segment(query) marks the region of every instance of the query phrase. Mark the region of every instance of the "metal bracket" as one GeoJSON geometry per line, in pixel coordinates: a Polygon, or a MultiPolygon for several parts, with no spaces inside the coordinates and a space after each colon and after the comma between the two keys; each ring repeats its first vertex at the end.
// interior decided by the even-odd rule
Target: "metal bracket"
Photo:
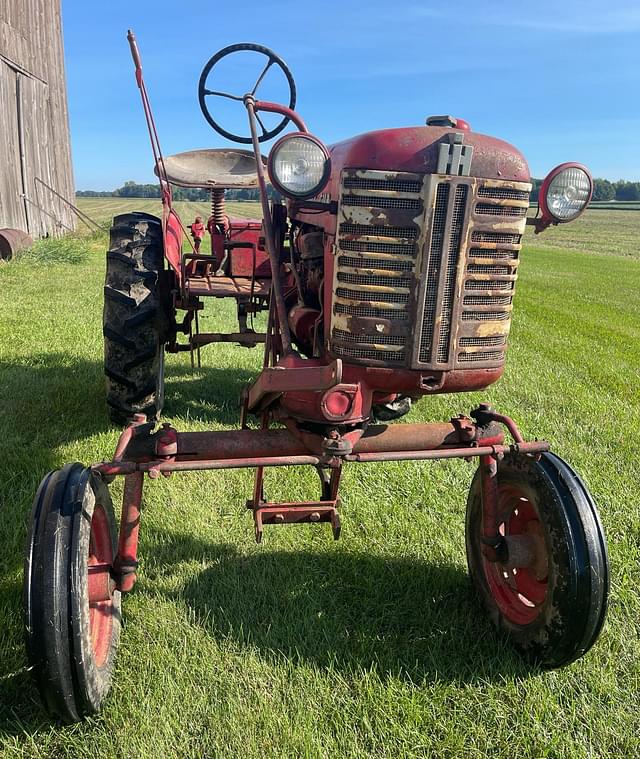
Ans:
{"type": "Polygon", "coordinates": [[[337,510],[338,500],[333,501],[327,501],[269,504],[263,505],[253,510],[256,542],[261,544],[264,524],[271,524],[280,525],[284,524],[315,523],[327,522],[331,524],[334,539],[338,540],[341,529],[340,519],[337,510]]]}

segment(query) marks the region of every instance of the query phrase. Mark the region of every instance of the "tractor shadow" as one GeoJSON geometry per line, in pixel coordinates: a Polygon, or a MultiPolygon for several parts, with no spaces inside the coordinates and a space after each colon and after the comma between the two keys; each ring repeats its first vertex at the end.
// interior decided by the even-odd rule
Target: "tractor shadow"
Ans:
{"type": "Polygon", "coordinates": [[[457,565],[406,558],[393,558],[335,547],[325,550],[239,552],[232,546],[210,544],[188,536],[156,535],[145,568],[149,581],[153,583],[154,565],[159,573],[182,561],[191,561],[196,557],[210,565],[176,594],[191,608],[200,624],[217,640],[235,640],[239,645],[258,649],[267,661],[308,661],[323,669],[337,669],[357,677],[364,671],[371,670],[383,680],[395,678],[415,684],[439,680],[471,682],[499,681],[508,677],[530,677],[541,670],[522,658],[497,635],[471,589],[467,573],[457,565]]]}
{"type": "MultiPolygon", "coordinates": [[[[88,361],[66,353],[33,354],[22,361],[0,362],[0,435],[4,446],[0,465],[0,565],[10,573],[22,560],[22,547],[30,506],[42,476],[51,469],[62,465],[61,456],[96,460],[111,457],[121,429],[108,419],[105,401],[104,375],[101,362],[88,361]],[[60,452],[60,448],[72,448],[70,452],[60,452]]],[[[180,429],[188,428],[190,419],[206,424],[237,425],[239,418],[239,397],[241,389],[254,375],[248,370],[203,367],[194,375],[188,367],[177,366],[168,370],[166,413],[180,429]]]]}
{"type": "Polygon", "coordinates": [[[232,426],[239,426],[240,412],[240,395],[243,388],[257,376],[258,372],[253,372],[246,369],[210,367],[203,363],[203,367],[193,370],[187,366],[169,366],[166,370],[165,403],[164,416],[176,420],[176,425],[181,426],[179,420],[195,420],[202,423],[215,423],[232,426]]]}

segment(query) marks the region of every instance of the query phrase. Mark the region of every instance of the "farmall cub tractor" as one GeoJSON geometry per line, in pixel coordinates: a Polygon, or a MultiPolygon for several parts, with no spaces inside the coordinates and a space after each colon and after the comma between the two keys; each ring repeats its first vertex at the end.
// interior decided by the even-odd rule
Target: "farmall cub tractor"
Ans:
{"type": "MultiPolygon", "coordinates": [[[[98,711],[110,687],[121,624],[121,599],[135,584],[143,482],[172,472],[250,467],[256,471],[249,502],[258,542],[266,525],[328,522],[336,539],[340,535],[339,488],[343,467],[350,463],[459,458],[479,461],[466,504],[466,550],[471,580],[494,625],[520,649],[547,668],[566,665],[590,650],[603,626],[608,592],[608,565],[605,538],[593,500],[581,478],[542,441],[525,440],[513,420],[485,404],[440,424],[385,424],[407,412],[413,398],[479,390],[499,380],[503,369],[531,183],[527,162],[511,144],[472,131],[465,121],[446,116],[427,119],[426,126],[374,131],[328,147],[310,133],[295,109],[293,76],[278,55],[259,45],[241,44],[222,49],[205,65],[199,84],[200,106],[211,127],[231,140],[252,145],[253,150],[209,150],[162,157],[146,92],[135,38],[129,37],[163,195],[162,220],[142,213],[115,217],[107,266],[104,330],[108,401],[115,418],[128,420],[111,460],[91,465],[70,464],[45,476],[35,498],[25,569],[27,651],[40,692],[49,710],[69,722],[98,711]],[[236,298],[241,331],[224,338],[246,345],[265,340],[263,368],[241,396],[240,428],[234,431],[179,432],[167,423],[153,431],[162,407],[164,349],[178,350],[177,332],[185,332],[189,351],[220,337],[201,333],[192,326],[205,296],[236,298]],[[171,182],[213,189],[212,253],[182,254],[184,228],[171,203],[171,182]],[[306,502],[272,503],[265,499],[264,477],[267,467],[314,466],[319,476],[319,496],[306,502]],[[261,225],[229,222],[222,210],[224,187],[259,186],[264,216],[261,225]],[[265,56],[247,93],[223,91],[215,79],[222,62],[248,53],[265,56]],[[248,135],[234,135],[221,126],[211,104],[229,99],[247,112],[248,135]],[[286,106],[257,98],[264,79],[279,70],[291,89],[286,106]],[[125,478],[119,531],[108,487],[117,475],[125,478]],[[246,315],[267,306],[267,331],[260,336],[246,328],[246,315]],[[290,121],[296,129],[279,137],[264,162],[259,144],[281,132],[290,121]],[[268,202],[266,174],[287,204],[268,202]]],[[[570,163],[556,167],[542,184],[536,230],[577,218],[591,198],[592,180],[583,166],[570,163]]]]}

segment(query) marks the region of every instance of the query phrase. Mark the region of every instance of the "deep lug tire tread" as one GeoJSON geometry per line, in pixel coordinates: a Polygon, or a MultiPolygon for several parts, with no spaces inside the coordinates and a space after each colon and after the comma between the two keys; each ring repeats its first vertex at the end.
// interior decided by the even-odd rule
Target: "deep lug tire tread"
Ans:
{"type": "Polygon", "coordinates": [[[161,223],[157,217],[143,213],[129,213],[114,217],[107,260],[103,322],[104,348],[104,365],[109,415],[113,422],[120,425],[125,424],[137,413],[145,413],[150,420],[157,420],[162,412],[164,389],[164,344],[175,322],[162,291],[162,279],[164,275],[161,223]]]}

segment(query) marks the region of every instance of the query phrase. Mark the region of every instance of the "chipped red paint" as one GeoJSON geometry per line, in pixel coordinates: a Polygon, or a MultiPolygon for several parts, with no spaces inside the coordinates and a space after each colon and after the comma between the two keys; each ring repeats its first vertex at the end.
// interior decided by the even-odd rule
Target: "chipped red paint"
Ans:
{"type": "Polygon", "coordinates": [[[163,227],[163,239],[165,256],[173,271],[179,284],[182,278],[181,265],[183,234],[182,224],[176,212],[172,208],[166,215],[166,221],[163,227]]]}

